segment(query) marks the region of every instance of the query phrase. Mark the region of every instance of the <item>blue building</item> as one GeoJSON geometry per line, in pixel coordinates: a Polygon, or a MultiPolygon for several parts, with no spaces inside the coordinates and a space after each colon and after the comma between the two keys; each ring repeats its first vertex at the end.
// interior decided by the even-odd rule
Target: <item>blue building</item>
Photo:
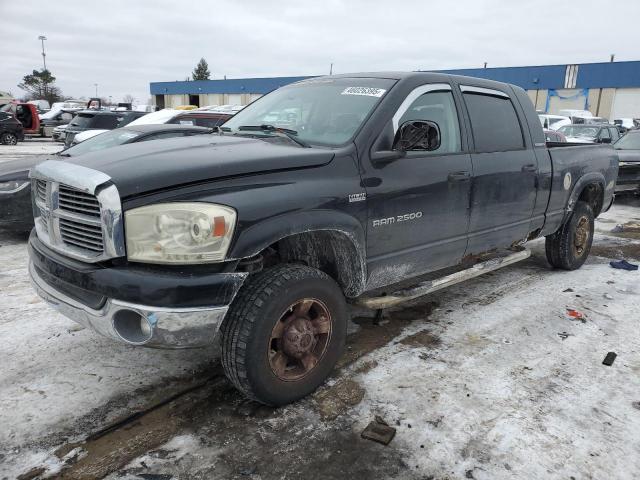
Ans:
{"type": "MultiPolygon", "coordinates": [[[[525,89],[539,111],[555,113],[562,109],[590,110],[594,115],[609,118],[640,118],[640,61],[620,62],[489,68],[445,70],[441,72],[491,79],[515,84],[525,89]]],[[[284,85],[310,77],[309,76],[291,77],[250,78],[198,81],[152,82],[149,86],[156,105],[162,108],[183,105],[221,105],[228,104],[245,105],[264,94],[284,85]]]]}

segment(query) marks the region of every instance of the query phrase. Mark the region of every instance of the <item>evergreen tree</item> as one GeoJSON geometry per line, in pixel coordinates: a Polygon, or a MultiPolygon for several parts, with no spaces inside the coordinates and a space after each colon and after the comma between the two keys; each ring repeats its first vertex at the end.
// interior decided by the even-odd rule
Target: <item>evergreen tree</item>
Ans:
{"type": "Polygon", "coordinates": [[[61,100],[61,91],[55,84],[56,79],[49,70],[43,70],[39,71],[33,70],[32,74],[24,75],[22,82],[17,86],[21,89],[27,92],[30,99],[44,99],[51,103],[61,100]]]}
{"type": "Polygon", "coordinates": [[[208,68],[208,64],[204,58],[201,58],[197,65],[193,71],[192,76],[192,80],[210,80],[210,72],[208,68]]]}

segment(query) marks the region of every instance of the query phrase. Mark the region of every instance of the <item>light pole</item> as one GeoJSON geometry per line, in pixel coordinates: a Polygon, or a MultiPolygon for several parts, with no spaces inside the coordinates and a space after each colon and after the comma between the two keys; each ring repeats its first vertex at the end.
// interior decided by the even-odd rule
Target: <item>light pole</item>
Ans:
{"type": "Polygon", "coordinates": [[[98,95],[98,83],[94,83],[95,89],[95,96],[97,99],[98,95]]]}
{"type": "Polygon", "coordinates": [[[41,41],[42,47],[42,53],[44,70],[47,70],[46,65],[46,56],[44,46],[44,41],[47,40],[46,36],[42,35],[41,35],[37,38],[41,41]]]}

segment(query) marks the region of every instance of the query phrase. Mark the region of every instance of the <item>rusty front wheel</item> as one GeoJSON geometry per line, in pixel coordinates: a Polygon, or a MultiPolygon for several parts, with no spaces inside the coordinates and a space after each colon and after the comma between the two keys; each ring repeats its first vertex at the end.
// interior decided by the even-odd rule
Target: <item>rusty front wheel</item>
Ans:
{"type": "Polygon", "coordinates": [[[317,269],[301,265],[279,265],[250,276],[234,300],[221,327],[222,362],[226,375],[236,387],[249,397],[269,405],[284,405],[307,395],[321,385],[332,370],[344,349],[348,313],[345,299],[340,288],[332,278],[317,269]]]}
{"type": "Polygon", "coordinates": [[[273,327],[269,344],[269,363],[274,374],[283,381],[298,380],[312,371],[323,358],[330,340],[332,327],[332,320],[330,312],[324,303],[317,299],[311,298],[306,298],[297,301],[287,309],[273,327]]]}
{"type": "Polygon", "coordinates": [[[574,270],[581,267],[586,260],[589,254],[593,240],[594,224],[594,215],[591,206],[582,200],[576,203],[573,211],[563,225],[553,234],[546,237],[545,247],[547,258],[550,264],[555,267],[567,270],[574,270]]]}

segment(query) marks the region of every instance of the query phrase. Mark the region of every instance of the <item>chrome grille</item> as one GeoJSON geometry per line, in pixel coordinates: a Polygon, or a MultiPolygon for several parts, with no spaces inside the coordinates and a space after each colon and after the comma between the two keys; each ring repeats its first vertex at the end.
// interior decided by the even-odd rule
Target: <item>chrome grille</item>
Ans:
{"type": "Polygon", "coordinates": [[[46,204],[46,195],[47,185],[45,181],[41,180],[37,180],[36,183],[36,196],[37,200],[38,200],[44,204],[46,204]]]}
{"type": "Polygon", "coordinates": [[[59,161],[45,161],[31,170],[35,224],[38,237],[44,244],[64,255],[87,262],[97,262],[125,255],[122,208],[118,191],[106,174],[81,166],[59,161]]]}
{"type": "Polygon", "coordinates": [[[64,243],[95,252],[100,253],[104,251],[102,228],[100,225],[91,225],[82,222],[64,218],[60,218],[59,223],[60,234],[64,243]]]}
{"type": "Polygon", "coordinates": [[[58,208],[62,210],[69,211],[75,213],[99,218],[101,214],[100,205],[96,197],[92,195],[74,188],[60,184],[58,191],[58,208]]]}

